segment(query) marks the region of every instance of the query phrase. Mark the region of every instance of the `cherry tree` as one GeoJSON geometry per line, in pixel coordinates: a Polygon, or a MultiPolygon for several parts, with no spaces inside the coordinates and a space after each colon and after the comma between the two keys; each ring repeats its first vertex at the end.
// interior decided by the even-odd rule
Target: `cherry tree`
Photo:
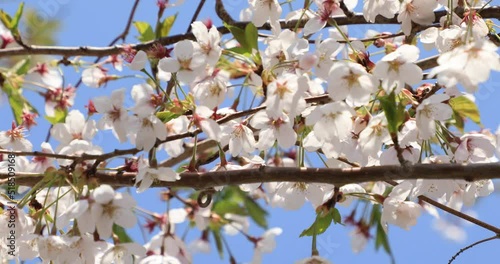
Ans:
{"type": "Polygon", "coordinates": [[[178,18],[174,9],[189,1],[134,1],[123,31],[105,47],[43,45],[27,38],[22,18],[28,15],[22,3],[14,14],[0,9],[0,83],[3,102],[0,111],[12,111],[13,120],[1,117],[0,146],[0,237],[1,262],[39,260],[56,263],[192,263],[192,254],[207,253],[213,247],[232,264],[241,261],[259,263],[277,247],[275,238],[287,230],[267,224],[267,206],[295,210],[312,205],[316,216],[296,239],[312,238],[311,256],[296,263],[331,263],[335,260],[323,256],[316,240],[330,229],[351,228],[351,250],[359,252],[372,242],[392,256],[388,234],[395,228],[412,229],[422,215],[450,214],[492,232],[492,236],[458,251],[451,261],[468,248],[500,237],[500,228],[465,213],[464,209],[494,191],[493,179],[500,178],[500,130],[493,133],[482,125],[474,95],[500,66],[498,23],[500,7],[484,1],[442,0],[330,0],[300,1],[250,0],[240,14],[229,14],[222,0],[210,7],[208,1],[199,0],[191,20],[178,18]],[[238,259],[225,237],[236,235],[244,237],[254,254],[252,259],[238,259]],[[139,196],[160,189],[164,211],[146,211],[139,196]],[[156,10],[157,22],[152,25],[134,16],[140,3],[156,10]],[[351,36],[349,29],[362,24],[378,29],[383,24],[397,25],[396,30],[379,32],[371,29],[362,36],[351,36]],[[50,127],[45,141],[32,141],[31,130],[47,121],[50,127]],[[90,90],[93,96],[84,110],[73,107],[81,98],[81,90],[90,90]],[[177,227],[185,222],[200,238],[189,242],[177,227]],[[139,224],[147,240],[143,243],[130,237],[130,230],[139,224]],[[198,17],[202,8],[214,8],[212,18],[204,21],[198,17]],[[179,35],[170,33],[173,24],[184,23],[188,29],[179,35]],[[125,78],[134,80],[130,88],[116,85],[125,78]],[[65,76],[76,71],[80,78],[73,83],[65,76]],[[110,142],[97,139],[107,132],[112,134],[110,142]],[[474,132],[465,122],[478,124],[481,129],[474,132]],[[262,233],[249,232],[252,225],[262,227],[262,233]],[[30,92],[40,97],[43,103],[35,103],[30,92]],[[137,41],[128,37],[134,31],[137,41]]]}

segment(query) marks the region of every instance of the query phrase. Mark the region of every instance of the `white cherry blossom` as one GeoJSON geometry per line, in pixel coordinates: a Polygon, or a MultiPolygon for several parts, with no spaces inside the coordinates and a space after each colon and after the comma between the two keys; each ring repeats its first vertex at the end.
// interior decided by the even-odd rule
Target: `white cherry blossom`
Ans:
{"type": "Polygon", "coordinates": [[[404,0],[401,4],[401,8],[399,12],[398,18],[398,22],[402,22],[402,30],[406,36],[411,33],[412,22],[421,25],[429,25],[433,23],[435,19],[434,9],[437,8],[437,2],[434,0],[404,0]]]}
{"type": "Polygon", "coordinates": [[[148,161],[142,158],[137,162],[139,163],[138,172],[136,178],[136,186],[140,181],[140,185],[137,189],[137,193],[141,193],[151,186],[155,181],[163,181],[172,182],[180,179],[180,177],[172,168],[168,167],[159,167],[155,168],[150,166],[148,161]]]}
{"type": "Polygon", "coordinates": [[[444,121],[452,117],[453,112],[452,108],[447,104],[442,102],[449,100],[449,96],[445,94],[435,94],[427,98],[417,107],[416,120],[416,125],[418,129],[419,137],[424,140],[428,140],[434,136],[436,132],[436,121],[444,121]]]}
{"type": "Polygon", "coordinates": [[[371,93],[376,91],[378,84],[377,80],[372,75],[367,73],[364,67],[359,64],[348,61],[340,61],[333,65],[330,71],[328,82],[328,92],[330,97],[335,101],[346,100],[347,104],[354,107],[361,106],[368,103],[371,93]]]}
{"type": "Polygon", "coordinates": [[[11,129],[6,131],[0,131],[0,147],[7,149],[12,149],[18,151],[31,151],[33,146],[31,142],[25,138],[24,132],[27,130],[22,126],[17,126],[13,120],[12,124],[11,129]]]}
{"type": "Polygon", "coordinates": [[[124,107],[125,89],[117,89],[112,92],[110,97],[104,96],[98,97],[94,99],[94,104],[96,109],[98,113],[103,114],[103,117],[99,120],[98,125],[98,129],[112,129],[115,136],[122,143],[126,141],[127,129],[129,118],[127,114],[127,111],[124,107]]]}
{"type": "Polygon", "coordinates": [[[207,59],[207,63],[211,66],[215,66],[218,61],[220,57],[222,52],[222,48],[220,46],[220,34],[215,26],[208,28],[202,21],[196,21],[191,24],[192,28],[192,31],[196,38],[201,48],[202,52],[206,55],[207,59]]]}
{"type": "Polygon", "coordinates": [[[380,61],[376,63],[373,73],[374,75],[382,80],[382,88],[389,93],[393,91],[398,95],[404,87],[405,83],[411,85],[416,85],[422,80],[423,76],[422,69],[415,64],[419,56],[420,50],[415,46],[404,44],[394,51],[383,57],[380,61]]]}
{"type": "Polygon", "coordinates": [[[400,8],[400,2],[397,0],[387,0],[383,1],[379,0],[364,0],[363,11],[363,15],[366,20],[374,24],[376,16],[381,15],[387,18],[393,18],[400,8]]]}
{"type": "Polygon", "coordinates": [[[450,51],[440,55],[437,61],[439,66],[433,69],[429,75],[429,77],[433,77],[437,75],[438,83],[448,87],[456,86],[459,83],[463,85],[467,92],[476,92],[478,84],[488,81],[491,71],[500,71],[500,55],[497,53],[498,47],[489,40],[478,40],[468,44],[457,47],[450,51]]]}
{"type": "Polygon", "coordinates": [[[91,215],[100,238],[106,239],[112,236],[112,227],[114,223],[125,228],[131,228],[136,224],[137,220],[132,210],[136,203],[136,201],[127,193],[123,193],[115,192],[111,186],[103,184],[94,190],[91,197],[95,201],[91,207],[91,215]]]}
{"type": "Polygon", "coordinates": [[[59,150],[68,145],[74,140],[84,140],[90,143],[97,132],[97,128],[95,120],[86,120],[83,114],[78,110],[72,110],[67,115],[64,123],[59,123],[55,124],[51,130],[51,135],[57,140],[61,143],[57,149],[59,150]]]}
{"type": "Polygon", "coordinates": [[[207,63],[207,58],[205,54],[198,43],[190,40],[183,40],[176,43],[173,50],[175,58],[171,57],[163,58],[159,61],[158,67],[165,72],[176,73],[179,80],[184,83],[190,83],[200,76],[204,69],[207,63]]]}
{"type": "Polygon", "coordinates": [[[211,74],[199,82],[195,84],[192,91],[195,99],[202,105],[206,106],[211,109],[212,109],[218,106],[227,98],[229,90],[228,87],[230,85],[229,80],[230,76],[227,71],[215,69],[212,74],[211,74]]]}
{"type": "Polygon", "coordinates": [[[229,153],[234,157],[235,157],[241,154],[245,155],[250,153],[254,151],[256,143],[252,130],[242,123],[234,120],[232,120],[227,123],[223,125],[222,132],[221,141],[222,145],[229,144],[229,153]]]}
{"type": "Polygon", "coordinates": [[[421,213],[421,206],[413,202],[409,201],[405,201],[409,195],[413,186],[410,182],[404,181],[394,188],[389,195],[384,201],[382,214],[381,221],[387,223],[396,225],[404,229],[408,230],[417,223],[417,219],[421,213]]]}
{"type": "Polygon", "coordinates": [[[250,125],[255,128],[261,130],[259,134],[259,140],[256,147],[260,150],[268,150],[274,143],[277,139],[279,147],[285,148],[289,148],[295,144],[297,136],[292,126],[293,125],[287,115],[283,114],[279,117],[275,118],[268,117],[267,111],[260,111],[254,115],[250,122],[250,125]]]}
{"type": "Polygon", "coordinates": [[[252,261],[252,263],[261,263],[262,255],[264,253],[269,253],[273,251],[275,249],[276,245],[275,237],[281,234],[282,233],[282,229],[278,227],[276,227],[268,230],[260,237],[257,240],[255,245],[254,254],[252,261]]]}
{"type": "Polygon", "coordinates": [[[250,9],[252,14],[252,22],[258,27],[262,26],[266,21],[270,20],[271,24],[277,22],[282,12],[282,8],[278,0],[249,0],[250,9]]]}

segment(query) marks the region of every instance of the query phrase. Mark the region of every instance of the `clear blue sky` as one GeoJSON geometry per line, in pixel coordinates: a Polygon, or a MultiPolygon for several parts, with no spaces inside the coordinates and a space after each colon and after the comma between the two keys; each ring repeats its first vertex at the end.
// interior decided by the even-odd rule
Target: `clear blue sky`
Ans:
{"type": "MultiPolygon", "coordinates": [[[[128,16],[133,1],[84,1],[54,0],[40,1],[28,1],[27,5],[62,21],[61,29],[57,34],[58,44],[63,46],[88,45],[100,46],[107,45],[123,28],[128,16]]],[[[455,243],[448,240],[432,228],[433,218],[425,213],[418,220],[418,224],[408,232],[397,227],[391,227],[389,234],[391,244],[397,263],[444,263],[463,246],[492,235],[490,231],[471,225],[464,226],[468,237],[465,243],[455,243]]],[[[311,242],[310,238],[298,238],[301,231],[312,223],[314,216],[313,208],[307,203],[300,211],[287,211],[269,208],[269,227],[282,227],[284,231],[277,239],[277,248],[273,253],[264,256],[264,263],[290,263],[310,255],[311,242]]],[[[376,253],[374,249],[374,240],[370,241],[364,251],[358,254],[353,254],[350,245],[349,228],[338,226],[331,226],[325,234],[318,236],[318,249],[321,255],[336,263],[389,263],[389,257],[382,251],[376,253]]],[[[476,95],[484,126],[495,131],[500,122],[498,115],[498,101],[500,97],[500,73],[493,73],[490,81],[482,86],[476,95]]],[[[133,102],[129,96],[132,85],[141,83],[141,79],[127,79],[111,83],[106,87],[96,90],[83,86],[79,89],[74,108],[85,112],[83,106],[94,96],[110,94],[113,89],[125,87],[128,93],[127,102],[130,106],[133,102]]],[[[457,259],[456,263],[497,263],[500,258],[499,241],[492,241],[466,252],[457,259]]],[[[496,192],[489,197],[480,200],[473,209],[481,219],[493,225],[500,225],[499,196],[496,192]]],[[[181,33],[185,31],[194,11],[198,1],[188,0],[181,7],[166,11],[165,16],[180,12],[172,33],[181,33]]],[[[251,260],[253,252],[252,245],[241,236],[229,239],[232,250],[238,262],[247,262],[251,260]]],[[[154,24],[157,9],[154,0],[145,0],[140,3],[134,20],[147,21],[154,24]]],[[[160,211],[164,208],[158,199],[158,190],[152,190],[136,197],[140,206],[152,210],[160,211]]],[[[44,139],[49,125],[39,117],[39,126],[31,131],[30,138],[37,150],[44,139]]],[[[108,152],[117,146],[117,142],[110,132],[99,132],[94,143],[99,144],[108,152]]],[[[12,117],[9,107],[4,99],[0,109],[0,130],[5,130],[9,128],[12,117]]],[[[194,263],[217,263],[221,262],[213,245],[211,255],[198,254],[194,256],[194,263]]],[[[247,5],[247,0],[223,1],[234,18],[238,18],[239,10],[247,5]]],[[[199,17],[201,19],[212,18],[216,25],[221,25],[214,13],[214,1],[207,1],[199,17]]],[[[29,91],[24,92],[43,113],[43,99],[29,91]]],[[[2,7],[12,14],[17,6],[17,1],[3,1],[2,7]]],[[[65,82],[74,84],[79,76],[68,67],[65,82]]],[[[368,27],[350,27],[351,36],[361,36],[368,27]]],[[[136,42],[136,31],[133,27],[127,40],[130,44],[136,42]]],[[[260,235],[264,231],[252,224],[251,235],[260,235]]],[[[192,230],[188,236],[188,242],[197,237],[200,232],[192,230]]],[[[142,243],[141,234],[136,230],[132,233],[137,242],[142,243]]],[[[458,219],[440,212],[442,217],[453,220],[458,219]]],[[[351,212],[344,208],[340,212],[344,216],[351,212]]],[[[500,4],[500,0],[494,0],[491,5],[500,4]]],[[[179,230],[183,231],[186,225],[180,225],[179,230]]],[[[95,58],[82,58],[90,62],[95,58]]],[[[384,27],[376,26],[377,31],[384,27]]],[[[51,139],[53,146],[57,143],[51,139]]],[[[124,149],[131,145],[123,145],[124,149]]]]}

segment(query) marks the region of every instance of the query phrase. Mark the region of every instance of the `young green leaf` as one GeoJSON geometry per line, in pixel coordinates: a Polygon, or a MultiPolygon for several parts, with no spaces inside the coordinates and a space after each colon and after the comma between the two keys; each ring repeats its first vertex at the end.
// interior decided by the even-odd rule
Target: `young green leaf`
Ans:
{"type": "Polygon", "coordinates": [[[328,228],[331,224],[333,220],[333,213],[331,209],[329,212],[323,213],[322,212],[318,213],[316,218],[313,224],[308,228],[303,231],[300,235],[300,237],[307,236],[313,236],[316,231],[317,236],[318,235],[324,233],[328,228]]]}
{"type": "Polygon", "coordinates": [[[250,197],[246,195],[244,202],[244,204],[250,216],[254,221],[257,224],[262,227],[267,229],[268,227],[267,220],[266,218],[268,214],[259,204],[250,197]]]}
{"type": "Polygon", "coordinates": [[[64,122],[68,112],[65,110],[55,109],[54,116],[45,116],[45,119],[49,121],[52,125],[54,125],[58,123],[62,123],[64,122]]]}
{"type": "Polygon", "coordinates": [[[393,91],[392,93],[386,96],[379,98],[381,105],[383,109],[388,122],[388,129],[390,133],[397,133],[399,126],[403,123],[405,107],[401,104],[397,104],[395,95],[393,91]]]}
{"type": "Polygon", "coordinates": [[[163,23],[162,21],[161,32],[160,37],[164,37],[168,36],[173,25],[177,17],[178,13],[175,14],[164,19],[163,23]]]}
{"type": "Polygon", "coordinates": [[[252,23],[248,23],[245,29],[245,38],[247,45],[250,50],[249,51],[251,54],[252,50],[252,49],[257,50],[258,50],[258,31],[254,24],[252,23]]]}
{"type": "Polygon", "coordinates": [[[162,112],[157,112],[156,115],[163,123],[166,123],[173,119],[174,119],[180,116],[179,114],[173,113],[169,111],[160,111],[162,112]]]}
{"type": "Polygon", "coordinates": [[[229,30],[244,50],[250,53],[251,53],[251,47],[248,43],[247,41],[246,31],[238,27],[234,26],[224,23],[224,26],[229,29],[229,30]]]}
{"type": "Polygon", "coordinates": [[[449,100],[449,103],[453,110],[460,115],[460,117],[464,118],[468,118],[477,124],[480,125],[481,123],[479,110],[476,104],[465,96],[459,96],[453,98],[449,100]]]}
{"type": "Polygon", "coordinates": [[[135,21],[134,24],[140,35],[137,38],[138,40],[142,42],[146,42],[154,39],[155,37],[155,35],[151,26],[149,23],[140,21],[135,21]]]}
{"type": "Polygon", "coordinates": [[[24,6],[24,2],[21,2],[14,16],[10,22],[10,26],[9,28],[12,32],[14,34],[18,34],[18,31],[17,31],[19,23],[20,20],[23,12],[24,6]]]}
{"type": "Polygon", "coordinates": [[[112,229],[114,234],[117,236],[120,243],[127,243],[134,242],[126,232],[124,228],[118,225],[114,224],[113,225],[112,229]]]}
{"type": "Polygon", "coordinates": [[[222,240],[220,230],[219,228],[215,228],[211,230],[212,232],[212,234],[216,243],[217,250],[221,259],[223,259],[224,255],[224,252],[222,240]]]}

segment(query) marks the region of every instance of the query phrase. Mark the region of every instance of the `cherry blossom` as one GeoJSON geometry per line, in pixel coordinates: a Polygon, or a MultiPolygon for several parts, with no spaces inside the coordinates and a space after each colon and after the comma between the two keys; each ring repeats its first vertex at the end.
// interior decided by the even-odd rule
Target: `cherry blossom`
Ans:
{"type": "Polygon", "coordinates": [[[255,114],[251,120],[250,125],[255,128],[260,129],[259,140],[257,144],[257,148],[261,150],[266,150],[270,148],[274,143],[277,139],[279,147],[285,148],[289,148],[294,145],[297,137],[296,132],[293,130],[292,125],[288,116],[283,114],[277,118],[273,118],[269,117],[266,111],[262,111],[255,114]]]}
{"type": "Polygon", "coordinates": [[[150,166],[148,161],[140,158],[139,162],[139,166],[137,175],[136,180],[136,184],[140,182],[140,186],[136,189],[139,194],[148,188],[156,181],[175,181],[181,178],[172,168],[166,167],[160,167],[154,168],[150,166]]]}
{"type": "Polygon", "coordinates": [[[382,79],[382,88],[389,93],[393,91],[397,94],[399,94],[405,83],[411,85],[416,85],[422,80],[423,76],[421,68],[414,64],[418,59],[420,50],[415,46],[405,44],[399,47],[399,48],[383,57],[379,62],[377,62],[373,71],[374,76],[382,79]]]}
{"type": "Polygon", "coordinates": [[[91,142],[93,138],[97,132],[96,122],[93,120],[86,120],[82,113],[77,110],[72,110],[67,115],[64,123],[59,123],[55,124],[51,130],[51,135],[57,140],[61,143],[58,148],[59,150],[68,145],[74,140],[85,140],[91,142]]]}
{"type": "Polygon", "coordinates": [[[252,22],[258,27],[262,26],[267,20],[270,20],[271,24],[276,23],[280,16],[281,16],[282,10],[280,3],[276,0],[249,0],[250,10],[252,13],[252,22]]]}
{"type": "Polygon", "coordinates": [[[304,98],[305,91],[307,90],[307,84],[303,78],[300,78],[293,74],[283,74],[268,85],[267,90],[268,88],[266,103],[266,109],[269,116],[275,118],[281,115],[283,111],[292,117],[304,110],[306,105],[304,98]]]}
{"type": "Polygon", "coordinates": [[[221,129],[219,125],[218,125],[216,121],[210,118],[213,114],[214,112],[208,108],[204,106],[198,106],[195,111],[195,113],[193,116],[193,121],[195,125],[202,129],[203,132],[211,139],[216,140],[220,140],[221,134],[221,129]]]}
{"type": "Polygon", "coordinates": [[[167,130],[165,126],[157,116],[153,114],[150,114],[146,116],[134,116],[130,118],[130,122],[133,124],[129,132],[129,134],[136,137],[132,140],[134,141],[137,149],[148,151],[153,148],[155,144],[157,139],[161,140],[165,140],[167,136],[167,130]]]}
{"type": "Polygon", "coordinates": [[[159,61],[158,67],[165,72],[176,73],[178,80],[185,83],[189,83],[196,79],[201,74],[204,69],[207,62],[207,58],[199,44],[196,42],[188,40],[184,40],[175,44],[173,50],[175,58],[170,57],[164,58],[159,61]]]}
{"type": "Polygon", "coordinates": [[[457,147],[454,156],[455,160],[460,163],[471,162],[471,163],[480,162],[485,162],[489,158],[493,157],[495,153],[495,147],[487,136],[480,134],[464,134],[460,139],[460,143],[457,147]]]}
{"type": "Polygon", "coordinates": [[[352,125],[351,117],[356,114],[348,105],[342,102],[335,102],[319,106],[318,106],[306,117],[306,125],[313,125],[314,135],[321,141],[329,142],[335,145],[341,143],[339,142],[348,138],[352,125]]]}
{"type": "Polygon", "coordinates": [[[112,233],[112,227],[114,223],[125,228],[130,228],[134,226],[137,220],[131,209],[135,206],[136,202],[128,193],[120,193],[113,190],[111,186],[103,184],[97,188],[92,193],[92,198],[95,202],[91,205],[91,215],[97,231],[100,237],[104,239],[109,238],[112,233]]]}
{"type": "Polygon", "coordinates": [[[463,85],[467,92],[476,92],[478,84],[485,82],[489,77],[491,70],[500,71],[500,55],[495,51],[499,48],[488,40],[478,40],[468,44],[457,47],[450,51],[440,55],[437,61],[439,66],[433,69],[429,75],[432,77],[437,75],[438,82],[443,85],[449,87],[455,86],[459,83],[463,85]]]}
{"type": "Polygon", "coordinates": [[[104,96],[98,97],[93,100],[98,113],[105,115],[98,121],[98,129],[112,129],[114,134],[120,142],[125,142],[127,133],[126,127],[127,127],[129,118],[127,114],[127,110],[123,106],[125,95],[125,89],[114,90],[111,94],[111,97],[104,96]]]}
{"type": "Polygon", "coordinates": [[[222,48],[220,46],[220,35],[216,27],[213,26],[209,28],[202,22],[196,21],[191,24],[192,28],[192,31],[196,38],[200,46],[203,53],[206,54],[207,59],[207,63],[211,66],[215,66],[218,61],[220,57],[222,52],[222,48]]]}
{"type": "Polygon", "coordinates": [[[269,253],[273,251],[275,249],[276,245],[275,237],[280,235],[282,233],[282,229],[277,227],[267,230],[260,238],[256,239],[254,253],[252,261],[252,263],[261,263],[262,255],[264,253],[269,253]]]}
{"type": "Polygon", "coordinates": [[[51,87],[52,88],[61,88],[63,84],[63,79],[59,69],[54,67],[49,66],[47,63],[38,63],[35,68],[31,69],[32,74],[31,72],[30,76],[34,77],[35,81],[40,81],[45,84],[51,87]]]}
{"type": "Polygon", "coordinates": [[[135,54],[135,55],[132,61],[130,62],[129,67],[132,70],[138,71],[144,69],[145,66],[148,61],[147,53],[141,50],[135,54]]]}
{"type": "Polygon", "coordinates": [[[437,6],[437,2],[434,0],[404,0],[401,4],[401,8],[397,17],[398,21],[402,23],[402,30],[406,36],[411,33],[412,22],[422,25],[429,25],[433,23],[435,19],[435,15],[433,11],[437,6]]]}
{"type": "Polygon", "coordinates": [[[387,129],[387,120],[384,114],[382,113],[378,115],[373,117],[372,117],[368,123],[366,128],[359,134],[359,144],[363,153],[369,156],[376,157],[381,148],[382,144],[390,139],[389,131],[387,129]]]}
{"type": "Polygon", "coordinates": [[[396,225],[407,230],[412,226],[416,225],[417,219],[421,213],[421,209],[420,205],[410,201],[405,201],[410,193],[413,186],[410,182],[404,180],[404,182],[395,187],[391,192],[388,197],[384,199],[381,221],[396,225]]]}
{"type": "Polygon", "coordinates": [[[114,246],[106,251],[103,255],[101,259],[101,263],[113,263],[111,262],[120,263],[133,263],[133,255],[138,257],[142,257],[146,255],[146,249],[138,244],[134,243],[121,243],[114,246]]]}
{"type": "Polygon", "coordinates": [[[377,90],[377,80],[372,75],[367,73],[364,67],[359,64],[347,61],[342,61],[334,64],[330,71],[328,82],[328,92],[330,96],[334,101],[345,100],[349,105],[354,107],[364,105],[368,103],[371,94],[377,90]]]}
{"type": "Polygon", "coordinates": [[[33,146],[31,142],[25,138],[24,132],[27,130],[22,126],[17,126],[13,120],[12,124],[11,129],[6,131],[0,131],[0,147],[8,149],[11,149],[19,151],[31,151],[33,146]]]}
{"type": "Polygon", "coordinates": [[[67,88],[59,88],[47,90],[48,91],[44,94],[45,102],[45,113],[49,116],[55,116],[56,110],[63,111],[68,110],[74,103],[75,94],[76,90],[73,86],[67,86],[67,88]]]}
{"type": "MultiPolygon", "coordinates": [[[[54,165],[54,158],[39,156],[35,156],[37,157],[33,157],[31,165],[31,171],[41,173],[45,172],[49,167],[53,167],[54,165]]],[[[53,154],[54,152],[50,144],[44,141],[41,145],[41,151],[42,153],[46,153],[53,154]]]]}
{"type": "Polygon", "coordinates": [[[13,37],[11,32],[2,24],[4,23],[0,23],[0,49],[4,49],[11,45],[9,44],[15,43],[15,41],[13,37]]]}
{"type": "Polygon", "coordinates": [[[366,20],[374,24],[377,15],[381,15],[387,18],[393,18],[400,8],[400,1],[394,0],[378,1],[380,0],[365,0],[363,7],[363,15],[366,20]]]}
{"type": "Polygon", "coordinates": [[[134,85],[132,88],[131,95],[136,104],[133,108],[133,112],[140,116],[146,116],[150,115],[155,112],[156,108],[162,104],[163,100],[162,95],[156,94],[152,86],[146,83],[142,83],[144,84],[134,85]]]}
{"type": "Polygon", "coordinates": [[[235,157],[241,154],[248,154],[254,151],[256,143],[252,130],[242,123],[237,121],[232,120],[227,123],[223,125],[222,132],[221,141],[222,145],[229,144],[229,153],[234,157],[235,157]]]}
{"type": "MultiPolygon", "coordinates": [[[[338,1],[317,1],[319,8],[317,12],[313,16],[313,17],[308,20],[304,27],[304,35],[307,36],[317,32],[324,28],[331,16],[343,15],[344,14],[339,5],[338,1]]],[[[348,2],[353,2],[351,1],[345,1],[348,2]]]]}
{"type": "MultiPolygon", "coordinates": [[[[189,122],[188,118],[185,116],[181,116],[172,120],[171,120],[165,124],[167,131],[167,136],[171,136],[182,133],[187,131],[188,126],[189,122]]],[[[161,145],[171,157],[176,157],[182,153],[184,149],[183,144],[184,144],[182,139],[175,140],[166,142],[161,145]]]]}
{"type": "Polygon", "coordinates": [[[212,74],[208,76],[196,84],[193,88],[193,93],[194,97],[200,104],[212,109],[220,105],[227,97],[229,82],[229,74],[227,71],[215,69],[212,74]]]}
{"type": "Polygon", "coordinates": [[[449,96],[444,94],[436,94],[427,98],[417,107],[416,120],[416,124],[419,133],[419,137],[424,140],[427,140],[434,136],[436,132],[436,121],[444,121],[452,117],[453,112],[451,106],[442,102],[449,100],[449,96]]]}

